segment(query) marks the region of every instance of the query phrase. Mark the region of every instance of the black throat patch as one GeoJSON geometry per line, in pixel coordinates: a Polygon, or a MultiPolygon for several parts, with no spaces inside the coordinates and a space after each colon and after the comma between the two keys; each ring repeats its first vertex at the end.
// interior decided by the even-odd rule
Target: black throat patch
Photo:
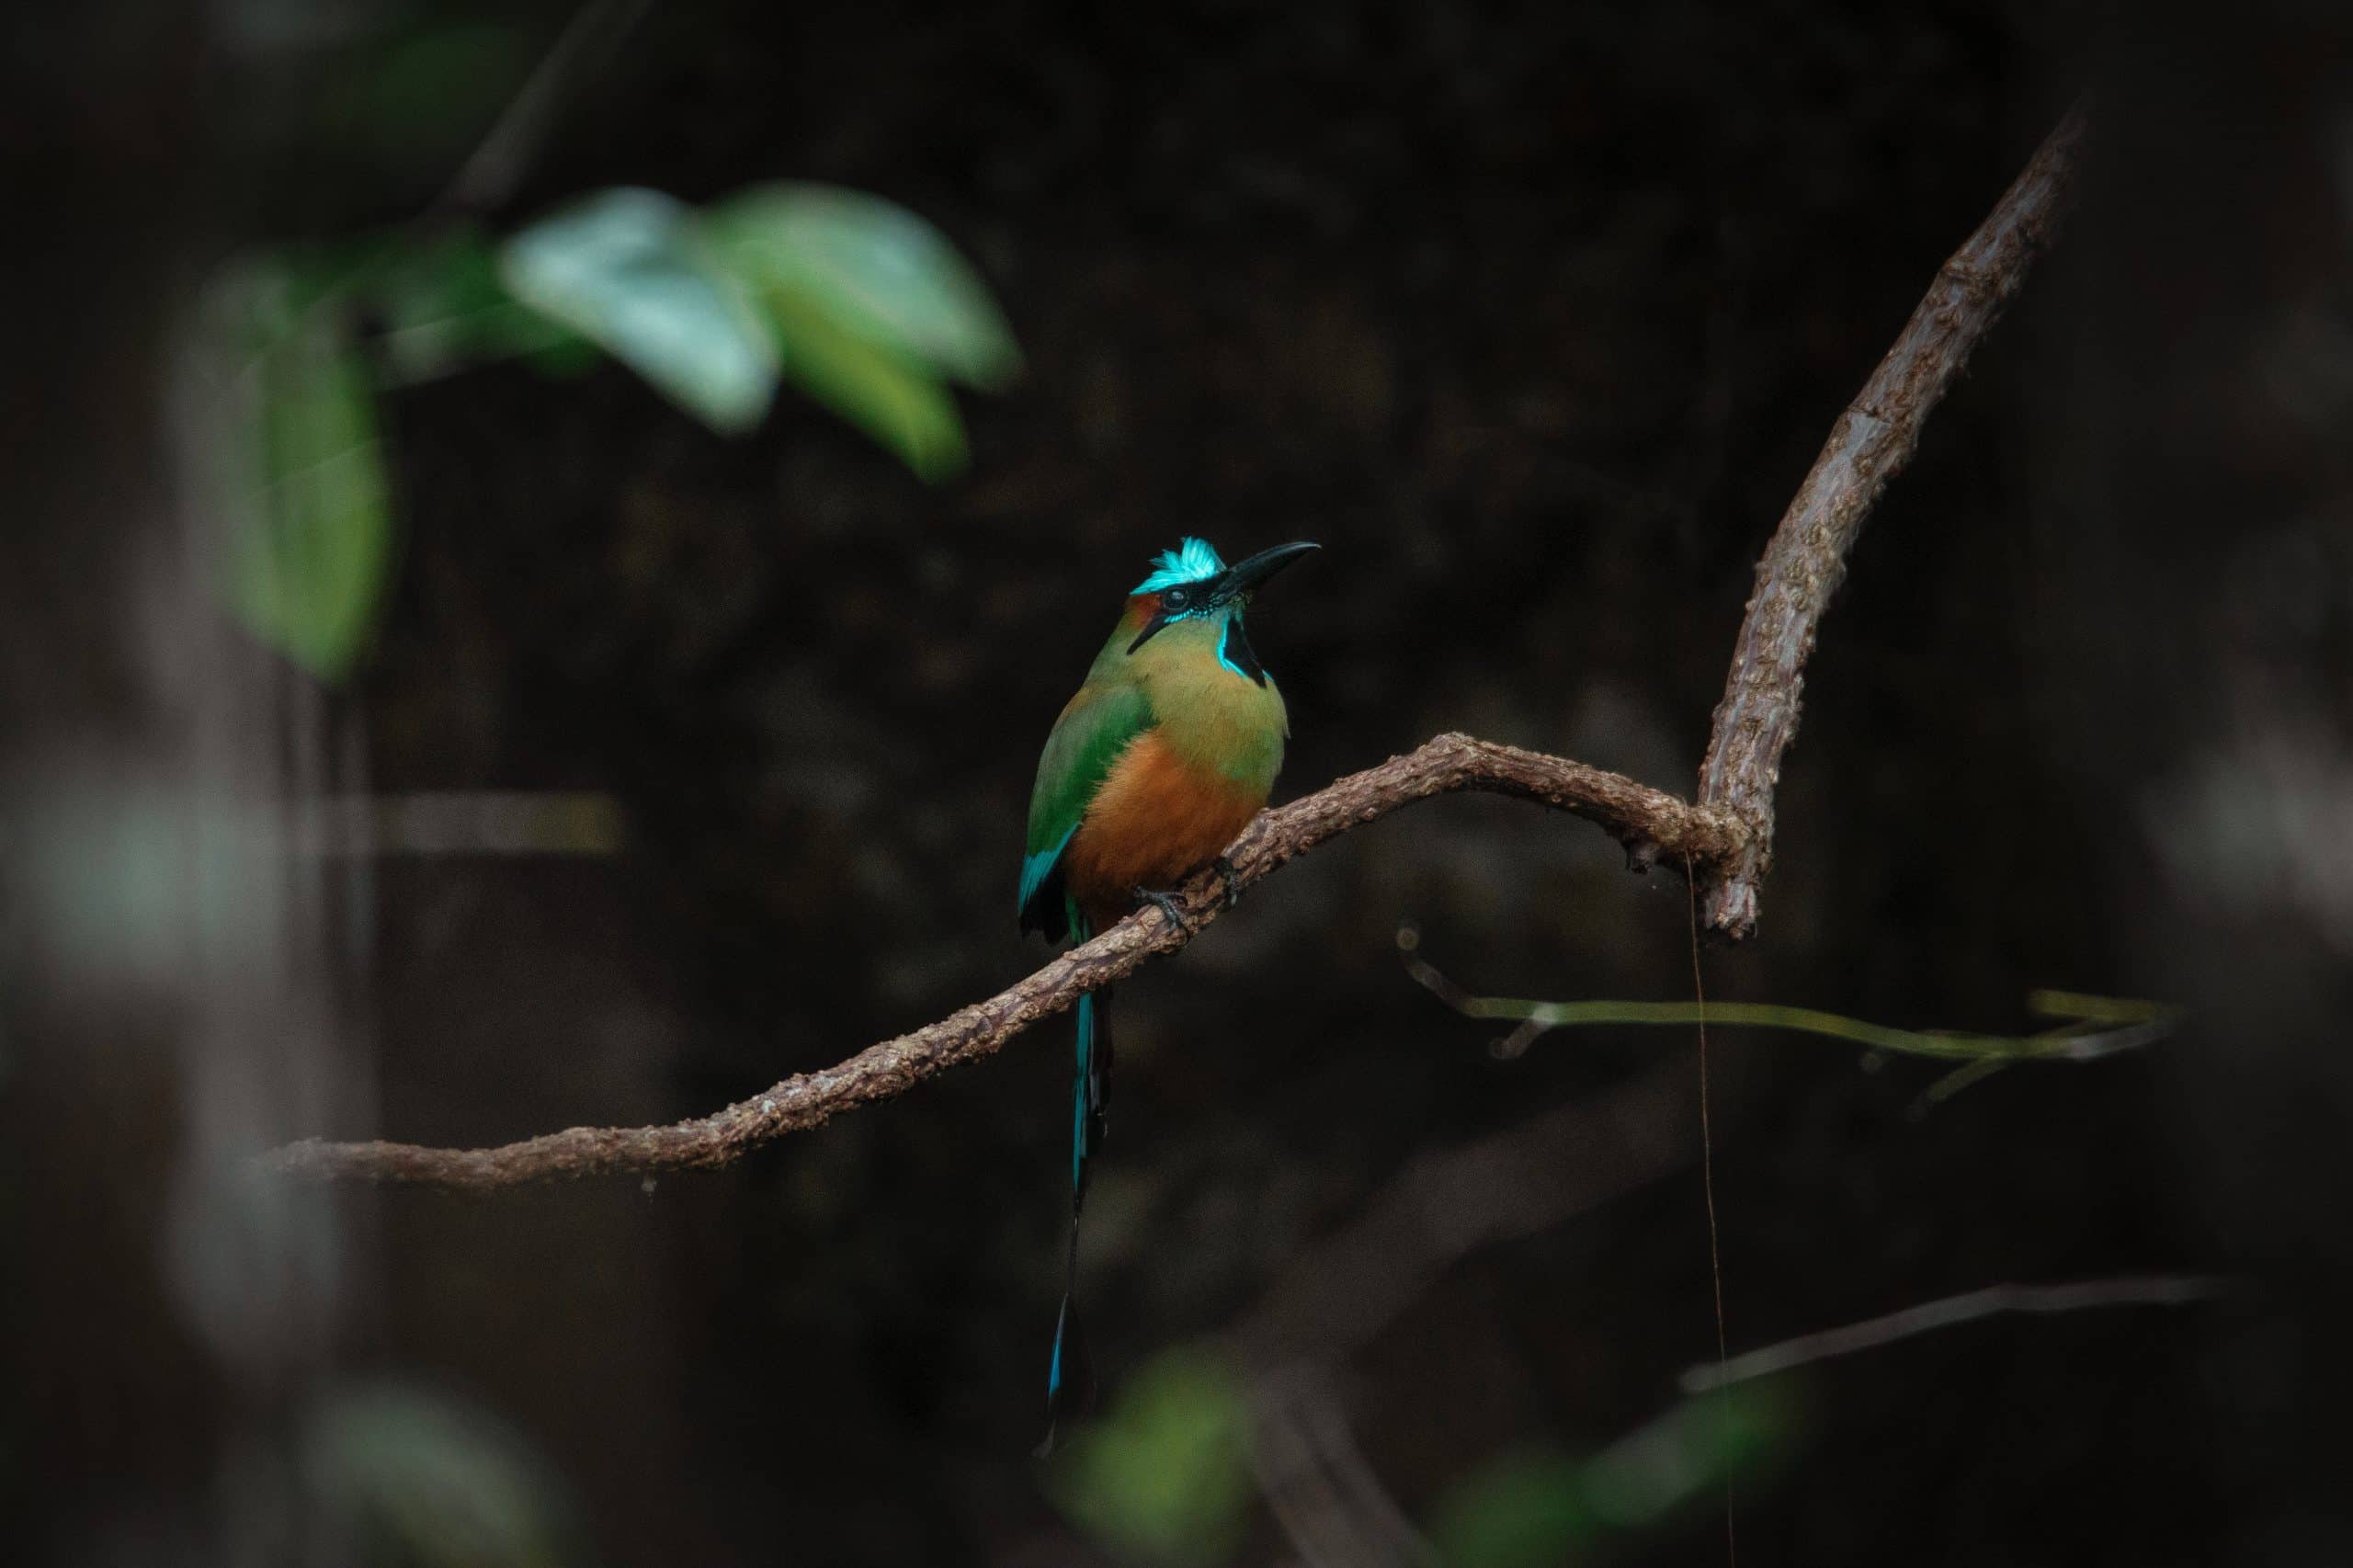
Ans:
{"type": "Polygon", "coordinates": [[[1240,615],[1236,613],[1227,619],[1219,648],[1219,657],[1222,664],[1263,687],[1267,685],[1267,674],[1248,642],[1240,615]]]}

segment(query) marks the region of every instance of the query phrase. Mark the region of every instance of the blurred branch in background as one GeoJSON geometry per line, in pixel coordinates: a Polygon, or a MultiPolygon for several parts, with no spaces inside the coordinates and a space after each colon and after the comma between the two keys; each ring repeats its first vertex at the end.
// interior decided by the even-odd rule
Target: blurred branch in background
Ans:
{"type": "Polygon", "coordinates": [[[1431,1568],[1441,1560],[1364,1455],[1342,1399],[1329,1373],[1302,1365],[1280,1380],[1260,1380],[1248,1408],[1247,1437],[1250,1467],[1271,1513],[1305,1563],[1358,1564],[1366,1568],[1431,1568]]]}
{"type": "Polygon", "coordinates": [[[1725,1479],[1787,1454],[1797,1431],[1791,1402],[1779,1387],[1760,1387],[1733,1401],[1687,1399],[1594,1455],[1509,1451],[1475,1469],[1430,1507],[1426,1536],[1383,1483],[1357,1443],[1335,1369],[1410,1308],[1441,1275],[1475,1249],[1546,1231],[1689,1165],[1698,1123],[1691,1066],[1676,1063],[1596,1096],[1557,1106],[1503,1131],[1415,1158],[1368,1200],[1354,1221],[1302,1249],[1257,1305],[1214,1342],[1166,1350],[1126,1379],[1114,1404],[1074,1437],[1048,1475],[1049,1493],[1073,1522],[1130,1558],[1183,1565],[1227,1561],[1242,1518],[1236,1479],[1253,1477],[1302,1562],[1363,1565],[1552,1563],[1612,1532],[1639,1528],[1716,1496],[1725,1479]]]}
{"type": "Polygon", "coordinates": [[[1432,1281],[1476,1248],[1547,1229],[1687,1166],[1692,1122],[1690,1072],[1673,1066],[1596,1100],[1563,1106],[1458,1149],[1421,1156],[1371,1199],[1358,1221],[1302,1252],[1258,1306],[1213,1346],[1180,1346],[1140,1368],[1104,1416],[1075,1437],[1047,1483],[1060,1507],[1087,1533],[1142,1561],[1186,1564],[1228,1562],[1242,1507],[1233,1479],[1246,1467],[1302,1561],[1309,1563],[1533,1565],[1561,1562],[1613,1533],[1639,1529],[1714,1499],[1724,1482],[1788,1461],[1804,1433],[1796,1390],[1778,1376],[1822,1360],[2006,1312],[2052,1313],[2117,1306],[2195,1304],[2229,1295],[2240,1283],[2207,1276],[2155,1276],[2046,1286],[1998,1285],[1688,1369],[1678,1379],[1685,1399],[1597,1453],[1506,1452],[1475,1468],[1430,1505],[1425,1532],[1407,1516],[1358,1449],[1333,1369],[1421,1298],[1432,1281]]]}
{"type": "MultiPolygon", "coordinates": [[[[1460,1539],[1473,1523],[1514,1521],[1506,1533],[1518,1540],[1526,1508],[1491,1505],[1480,1490],[1497,1471],[1483,1466],[1436,1508],[1436,1547],[1410,1526],[1358,1448],[1331,1369],[1388,1326],[1464,1256],[1489,1244],[1540,1233],[1688,1165],[1697,1127],[1691,1072],[1671,1065],[1595,1097],[1562,1104],[1495,1134],[1416,1157],[1369,1199],[1354,1221],[1302,1249],[1254,1310],[1225,1334],[1222,1346],[1252,1391],[1246,1434],[1254,1470],[1277,1518],[1308,1563],[1447,1564],[1557,1562],[1597,1522],[1630,1518],[1617,1483],[1573,1460],[1548,1467],[1548,1484],[1511,1492],[1544,1518],[1533,1555],[1506,1552],[1460,1539]]],[[[1712,1494],[1725,1473],[1721,1464],[1690,1464],[1674,1503],[1712,1494]]],[[[1682,1418],[1718,1432],[1730,1415],[1713,1404],[1706,1413],[1683,1406],[1682,1418]]],[[[1641,1512],[1644,1522],[1672,1505],[1661,1497],[1641,1512]]]]}
{"type": "Polygon", "coordinates": [[[1788,1460],[1802,1431],[1798,1398],[1787,1382],[1753,1382],[1727,1394],[1683,1399],[1596,1450],[1580,1454],[1549,1447],[1507,1449],[1472,1466],[1426,1506],[1427,1525],[1419,1525],[1370,1466],[1328,1369],[1302,1364],[1249,1385],[1215,1351],[1195,1343],[1162,1351],[1127,1380],[1115,1404],[1076,1436],[1042,1482],[1064,1517],[1121,1560],[1176,1568],[1209,1568],[1234,1560],[1245,1542],[1252,1479],[1301,1563],[1319,1568],[1547,1568],[1654,1527],[1716,1496],[1728,1478],[1751,1477],[1788,1460]]]}
{"type": "Polygon", "coordinates": [[[1697,1108],[1693,1069],[1678,1062],[1599,1094],[1555,1106],[1512,1126],[1457,1146],[1418,1154],[1367,1200],[1353,1222],[1299,1249],[1291,1264],[1227,1337],[1237,1358],[1258,1377],[1278,1380],[1301,1360],[1334,1360],[1370,1341],[1461,1258],[1477,1247],[1543,1232],[1684,1168],[1697,1155],[1697,1108]]]}
{"type": "Polygon", "coordinates": [[[296,825],[295,848],[316,854],[352,857],[404,855],[610,855],[625,842],[625,823],[619,801],[609,795],[592,792],[542,792],[480,790],[327,797],[306,808],[296,825]]]}
{"type": "Polygon", "coordinates": [[[1932,1301],[1852,1324],[1808,1335],[1736,1356],[1726,1362],[1694,1365],[1680,1375],[1680,1384],[1687,1392],[1697,1393],[1779,1373],[1804,1365],[1883,1346],[1910,1336],[2006,1312],[2047,1314],[2117,1306],[2194,1304],[2218,1299],[2243,1286],[2229,1278],[2197,1276],[2158,1276],[2038,1286],[2006,1283],[1932,1301]]]}
{"type": "Polygon", "coordinates": [[[437,210],[478,211],[496,207],[507,200],[558,118],[567,91],[610,55],[651,7],[652,0],[588,0],[574,16],[434,205],[437,210]]]}
{"type": "MultiPolygon", "coordinates": [[[[1431,794],[1474,789],[1540,801],[1596,821],[1624,845],[1632,868],[1645,870],[1662,856],[1687,866],[1709,891],[1710,924],[1735,940],[1752,930],[1780,756],[1795,731],[1803,662],[1846,551],[1885,483],[1909,458],[1923,422],[2053,231],[2071,187],[2085,111],[2069,113],[1939,278],[1856,403],[1841,419],[1759,565],[1759,584],[1733,659],[1696,804],[1581,764],[1450,733],[1256,819],[1228,853],[1238,889],[1334,836],[1431,794]]],[[[398,1143],[300,1142],[262,1156],[268,1170],[314,1179],[351,1178],[494,1187],[551,1177],[713,1166],[856,1106],[892,1096],[951,1066],[991,1054],[1040,1019],[1186,942],[1221,911],[1224,884],[1204,871],[1184,892],[1181,926],[1149,906],[993,998],[816,1074],[799,1074],[705,1119],[651,1128],[578,1128],[488,1150],[438,1150],[398,1143]]],[[[803,210],[808,232],[775,255],[742,262],[747,275],[792,291],[806,278],[824,280],[846,319],[864,309],[946,369],[972,346],[942,325],[966,320],[964,296],[945,297],[941,312],[889,308],[923,293],[865,295],[890,247],[835,254],[824,217],[803,210]]],[[[560,259],[520,268],[550,307],[581,316],[600,293],[573,244],[541,239],[560,259]]],[[[633,231],[657,222],[654,193],[610,193],[582,216],[549,221],[633,231]]],[[[793,235],[755,193],[732,208],[757,233],[793,235]]],[[[870,235],[888,225],[851,221],[848,235],[870,235]]],[[[606,241],[582,239],[578,252],[594,258],[606,241]]]]}

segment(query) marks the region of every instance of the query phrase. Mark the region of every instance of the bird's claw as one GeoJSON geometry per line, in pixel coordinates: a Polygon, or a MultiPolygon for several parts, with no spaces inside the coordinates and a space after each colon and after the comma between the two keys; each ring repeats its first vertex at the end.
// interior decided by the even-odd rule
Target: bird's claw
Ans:
{"type": "Polygon", "coordinates": [[[1151,890],[1139,886],[1131,890],[1131,896],[1138,904],[1149,903],[1158,908],[1166,918],[1171,926],[1179,933],[1190,937],[1191,928],[1183,916],[1174,894],[1168,892],[1151,890]]]}
{"type": "Polygon", "coordinates": [[[1237,873],[1228,857],[1219,856],[1214,864],[1223,886],[1223,908],[1230,911],[1239,903],[1240,887],[1237,873]]]}

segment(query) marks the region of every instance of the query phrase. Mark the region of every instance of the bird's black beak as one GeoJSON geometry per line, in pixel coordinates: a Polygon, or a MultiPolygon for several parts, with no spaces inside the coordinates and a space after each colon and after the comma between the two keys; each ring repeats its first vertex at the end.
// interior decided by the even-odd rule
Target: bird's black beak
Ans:
{"type": "Polygon", "coordinates": [[[1320,548],[1316,543],[1302,541],[1282,545],[1262,551],[1230,567],[1219,576],[1210,597],[1212,602],[1221,603],[1246,596],[1283,569],[1304,555],[1320,548]]]}
{"type": "MultiPolygon", "coordinates": [[[[1126,652],[1131,655],[1171,622],[1237,603],[1284,567],[1320,546],[1303,540],[1267,550],[1194,585],[1179,585],[1188,597],[1178,609],[1164,608],[1144,625],[1126,652]]],[[[1229,619],[1220,657],[1242,661],[1233,666],[1264,685],[1264,670],[1257,666],[1240,627],[1239,612],[1229,619]]]]}

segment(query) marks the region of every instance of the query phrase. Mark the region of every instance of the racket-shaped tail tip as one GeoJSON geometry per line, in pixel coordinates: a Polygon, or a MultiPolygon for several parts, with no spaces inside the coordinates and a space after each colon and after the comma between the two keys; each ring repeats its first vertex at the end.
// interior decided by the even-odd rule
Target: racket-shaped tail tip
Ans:
{"type": "Polygon", "coordinates": [[[1066,1423],[1086,1413],[1094,1402],[1096,1384],[1092,1363],[1074,1299],[1065,1296],[1058,1317],[1049,1373],[1046,1433],[1033,1453],[1041,1459],[1053,1452],[1059,1433],[1066,1423]]]}

